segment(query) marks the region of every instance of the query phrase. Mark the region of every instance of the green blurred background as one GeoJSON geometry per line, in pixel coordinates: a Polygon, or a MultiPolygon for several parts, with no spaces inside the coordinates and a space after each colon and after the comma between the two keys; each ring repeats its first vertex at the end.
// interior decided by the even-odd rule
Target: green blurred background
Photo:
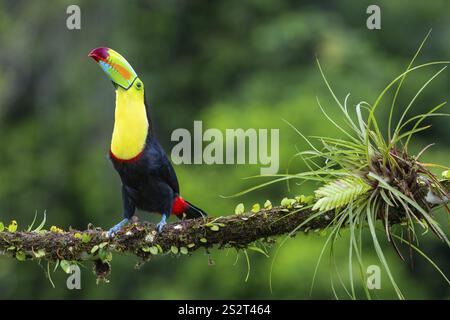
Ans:
{"type": "MultiPolygon", "coordinates": [[[[193,129],[193,120],[203,120],[203,128],[280,128],[280,172],[285,171],[292,154],[307,146],[282,119],[286,119],[306,134],[338,135],[320,113],[315,99],[317,95],[330,114],[337,114],[337,107],[326,90],[315,63],[317,55],[340,100],[350,93],[350,107],[362,100],[373,102],[378,93],[405,68],[417,47],[430,28],[434,30],[417,62],[444,60],[450,57],[450,6],[447,0],[425,1],[376,1],[381,8],[382,30],[371,31],[366,28],[366,9],[373,1],[273,1],[265,0],[233,1],[54,1],[46,4],[36,1],[1,1],[0,8],[0,220],[6,222],[16,218],[21,229],[31,222],[36,211],[41,216],[46,210],[48,225],[85,229],[88,223],[107,228],[121,219],[120,180],[107,159],[114,114],[114,92],[105,76],[86,54],[98,45],[114,48],[129,60],[144,82],[159,140],[169,154],[174,144],[169,136],[175,128],[193,129]],[[81,9],[81,30],[66,29],[66,7],[77,3],[81,9]]],[[[89,262],[82,270],[82,290],[66,290],[66,276],[60,269],[52,276],[57,288],[52,288],[45,275],[46,264],[24,263],[0,257],[0,298],[92,298],[197,299],[259,298],[290,299],[333,298],[330,282],[330,268],[327,255],[318,272],[315,289],[309,294],[314,268],[325,238],[310,233],[290,239],[280,250],[272,272],[273,292],[268,289],[271,259],[251,252],[251,273],[246,283],[247,266],[243,254],[235,264],[236,252],[212,250],[209,255],[200,251],[187,258],[159,257],[135,270],[135,257],[115,255],[109,284],[96,284],[89,262]]],[[[237,203],[244,202],[246,206],[269,199],[275,204],[283,197],[311,193],[316,186],[279,184],[238,198],[222,198],[260,182],[241,179],[259,173],[259,165],[180,165],[175,167],[184,196],[214,216],[231,214],[237,203]]],[[[385,245],[397,280],[407,298],[450,298],[449,287],[433,268],[417,255],[414,259],[414,268],[404,263],[385,245]]],[[[447,119],[433,118],[431,129],[416,138],[413,152],[432,142],[437,143],[422,160],[449,165],[450,127],[447,119]]],[[[413,113],[421,113],[449,98],[449,74],[447,70],[426,89],[414,105],[413,113]]],[[[413,74],[405,83],[398,105],[401,110],[437,68],[430,68],[413,74]]],[[[447,246],[426,236],[420,243],[448,275],[450,269],[447,246]]],[[[337,267],[347,282],[347,239],[344,232],[337,253],[337,267]]],[[[384,272],[381,289],[373,293],[378,297],[396,298],[384,272]]],[[[364,258],[368,264],[378,263],[368,241],[364,258]]],[[[384,125],[389,104],[386,99],[378,115],[384,125]]],[[[444,229],[449,230],[445,214],[441,212],[444,229]]],[[[294,171],[306,170],[301,164],[295,164],[294,171]]],[[[155,222],[158,217],[139,214],[155,222]]]]}

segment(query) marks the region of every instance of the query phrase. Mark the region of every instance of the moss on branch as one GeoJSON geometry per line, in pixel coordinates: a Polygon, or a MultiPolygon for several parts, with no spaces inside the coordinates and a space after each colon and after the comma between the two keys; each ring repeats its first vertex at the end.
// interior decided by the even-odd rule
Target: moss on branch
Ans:
{"type": "Polygon", "coordinates": [[[157,233],[154,224],[147,222],[140,223],[136,222],[130,224],[109,240],[102,228],[94,228],[84,231],[75,230],[65,231],[60,230],[54,231],[24,232],[18,231],[14,232],[4,231],[0,233],[0,253],[13,256],[19,252],[23,252],[26,259],[37,259],[78,261],[90,259],[102,249],[113,252],[130,253],[145,259],[152,255],[153,247],[158,248],[158,253],[174,251],[181,248],[186,248],[188,253],[201,248],[210,248],[214,246],[221,248],[228,247],[243,248],[260,239],[266,239],[294,231],[300,224],[305,223],[298,231],[306,231],[326,228],[331,219],[331,214],[324,214],[310,221],[304,222],[311,216],[311,209],[293,205],[291,208],[275,207],[268,210],[263,209],[255,213],[251,212],[215,218],[183,220],[166,225],[162,233],[157,233]]]}
{"type": "MultiPolygon", "coordinates": [[[[99,277],[105,277],[109,272],[110,268],[109,263],[114,253],[121,253],[135,255],[143,261],[147,261],[153,256],[166,253],[179,254],[188,254],[201,248],[206,249],[214,247],[221,249],[226,247],[230,248],[242,249],[259,240],[273,242],[272,237],[299,232],[320,231],[332,224],[336,211],[332,211],[321,213],[312,210],[313,204],[304,203],[299,199],[283,199],[282,206],[274,207],[268,207],[257,211],[221,217],[213,217],[179,221],[166,225],[162,233],[157,233],[154,224],[147,222],[140,223],[136,222],[131,223],[112,238],[108,238],[105,231],[99,228],[90,227],[84,231],[72,229],[67,232],[53,226],[50,230],[29,231],[27,232],[4,229],[0,234],[0,255],[12,257],[20,261],[29,260],[46,260],[50,262],[63,261],[72,263],[89,260],[94,261],[95,271],[99,277]]],[[[403,222],[406,214],[397,208],[390,215],[390,225],[403,222]]],[[[422,186],[420,192],[427,192],[426,187],[422,186]]],[[[448,182],[445,186],[448,191],[448,182]]]]}

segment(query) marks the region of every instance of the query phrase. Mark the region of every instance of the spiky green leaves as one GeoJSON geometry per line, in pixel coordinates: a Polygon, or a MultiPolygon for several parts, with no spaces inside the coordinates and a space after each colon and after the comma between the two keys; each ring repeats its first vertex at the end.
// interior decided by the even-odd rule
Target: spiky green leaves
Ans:
{"type": "Polygon", "coordinates": [[[322,187],[315,191],[316,198],[318,198],[312,209],[313,210],[327,211],[347,205],[355,200],[360,196],[368,192],[372,187],[359,177],[351,177],[334,181],[322,187]]]}
{"type": "Polygon", "coordinates": [[[450,170],[447,170],[442,172],[442,177],[447,180],[450,180],[450,170]]]}

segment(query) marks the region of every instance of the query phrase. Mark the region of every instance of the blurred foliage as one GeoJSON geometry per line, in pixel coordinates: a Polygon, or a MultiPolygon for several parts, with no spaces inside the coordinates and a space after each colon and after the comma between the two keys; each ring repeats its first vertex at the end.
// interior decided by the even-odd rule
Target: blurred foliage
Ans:
{"type": "MultiPolygon", "coordinates": [[[[110,84],[87,55],[92,48],[103,46],[114,48],[128,59],[143,80],[159,140],[169,153],[174,143],[169,140],[172,130],[181,127],[193,130],[193,120],[202,120],[204,128],[280,128],[280,172],[286,170],[291,156],[306,145],[282,119],[286,119],[306,134],[334,134],[329,124],[321,115],[315,99],[319,97],[330,114],[337,114],[337,108],[326,90],[314,61],[317,55],[341,100],[350,91],[350,106],[362,100],[371,102],[385,85],[403,70],[428,29],[434,29],[417,63],[448,59],[450,55],[450,25],[448,1],[378,1],[382,15],[382,30],[371,31],[366,28],[366,9],[371,1],[278,1],[272,0],[224,1],[55,1],[49,6],[37,1],[3,0],[0,5],[0,220],[6,222],[16,218],[20,228],[31,222],[36,210],[40,213],[47,210],[47,224],[84,229],[88,223],[107,228],[121,219],[120,180],[106,159],[113,122],[114,93],[110,84]],[[69,4],[79,4],[82,15],[82,30],[72,31],[66,29],[66,9],[69,4]]],[[[198,253],[188,258],[159,257],[138,270],[133,269],[135,261],[129,257],[115,257],[110,283],[97,285],[88,263],[82,273],[82,290],[68,291],[65,286],[66,275],[61,272],[54,274],[55,290],[46,279],[44,269],[33,263],[22,263],[0,258],[0,298],[326,298],[332,298],[328,263],[321,265],[312,296],[309,291],[316,261],[324,241],[319,235],[309,234],[290,239],[280,250],[273,271],[273,294],[269,290],[270,259],[256,253],[250,253],[252,270],[246,283],[246,258],[241,254],[235,265],[235,251],[213,251],[209,254],[198,253]]],[[[237,203],[251,204],[269,199],[276,204],[282,197],[312,192],[314,185],[278,185],[237,198],[224,198],[256,183],[241,178],[260,173],[258,165],[176,165],[183,196],[214,215],[232,214],[237,203]]],[[[390,253],[394,273],[407,298],[450,298],[450,289],[431,267],[417,255],[413,268],[390,253]]],[[[449,120],[433,118],[433,128],[415,140],[414,151],[432,142],[438,144],[424,156],[424,160],[448,165],[450,134],[449,120]]],[[[413,112],[421,113],[449,97],[449,72],[444,72],[416,101],[413,112]]],[[[435,69],[426,69],[406,79],[398,105],[403,107],[435,69]]],[[[447,246],[432,239],[424,239],[421,243],[446,273],[450,271],[447,246]]],[[[346,271],[346,236],[344,232],[337,268],[346,271]]],[[[378,297],[396,298],[385,277],[378,297]]],[[[370,247],[366,249],[367,266],[377,261],[370,247]]],[[[385,120],[389,104],[388,100],[378,113],[385,120]]],[[[306,170],[300,163],[290,167],[295,172],[306,170]]],[[[141,213],[140,218],[156,219],[141,213]]]]}

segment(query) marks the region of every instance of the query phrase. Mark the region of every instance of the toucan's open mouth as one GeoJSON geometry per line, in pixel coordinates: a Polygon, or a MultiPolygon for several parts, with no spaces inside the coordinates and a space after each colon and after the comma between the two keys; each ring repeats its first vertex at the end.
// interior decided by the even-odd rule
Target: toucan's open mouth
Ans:
{"type": "Polygon", "coordinates": [[[132,84],[137,77],[137,74],[125,58],[118,53],[112,49],[105,47],[100,47],[91,51],[88,56],[93,58],[107,75],[114,84],[118,85],[127,90],[132,84]]]}

